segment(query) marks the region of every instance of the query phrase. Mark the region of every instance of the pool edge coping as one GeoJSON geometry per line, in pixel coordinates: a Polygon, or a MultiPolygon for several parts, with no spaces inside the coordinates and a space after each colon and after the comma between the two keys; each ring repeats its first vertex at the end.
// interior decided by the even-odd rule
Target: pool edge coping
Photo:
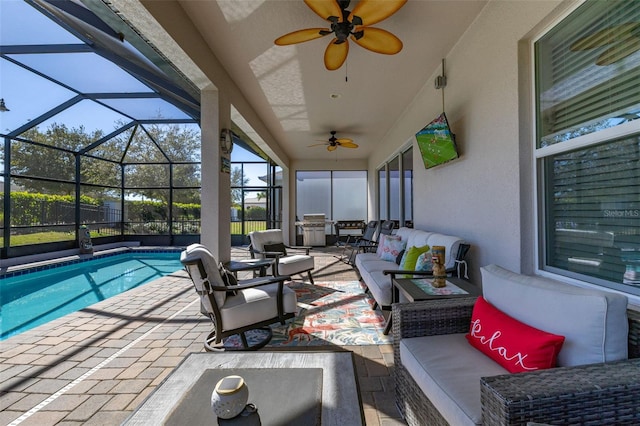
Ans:
{"type": "Polygon", "coordinates": [[[186,247],[178,246],[126,246],[101,250],[88,254],[78,254],[46,259],[27,263],[0,267],[0,280],[64,266],[117,255],[135,252],[146,253],[164,253],[179,252],[183,251],[186,247]]]}

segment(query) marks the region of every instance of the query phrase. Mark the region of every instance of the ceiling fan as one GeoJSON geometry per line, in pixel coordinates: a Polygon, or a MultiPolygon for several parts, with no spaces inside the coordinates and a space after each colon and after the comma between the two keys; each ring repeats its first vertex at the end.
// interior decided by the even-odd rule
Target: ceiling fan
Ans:
{"type": "Polygon", "coordinates": [[[351,0],[304,0],[308,7],[323,19],[330,22],[330,29],[324,28],[310,28],[296,31],[283,35],[275,40],[276,45],[289,45],[304,42],[323,37],[330,34],[334,34],[334,38],[325,50],[324,59],[325,67],[329,70],[335,70],[341,67],[345,61],[349,50],[348,36],[357,44],[373,52],[391,55],[400,52],[403,46],[402,41],[393,34],[382,29],[369,26],[388,18],[405,4],[408,0],[360,0],[352,11],[347,10],[351,0]]]}
{"type": "Polygon", "coordinates": [[[587,36],[579,39],[570,46],[570,51],[575,51],[588,50],[609,45],[609,47],[596,59],[596,65],[605,66],[617,62],[634,53],[640,49],[640,23],[634,22],[628,22],[601,30],[587,36]]]}
{"type": "Polygon", "coordinates": [[[352,139],[346,138],[335,138],[336,131],[331,131],[331,136],[328,140],[321,143],[313,144],[309,146],[312,147],[322,145],[327,145],[327,151],[333,151],[337,149],[337,147],[352,148],[358,148],[358,145],[354,143],[352,139]]]}

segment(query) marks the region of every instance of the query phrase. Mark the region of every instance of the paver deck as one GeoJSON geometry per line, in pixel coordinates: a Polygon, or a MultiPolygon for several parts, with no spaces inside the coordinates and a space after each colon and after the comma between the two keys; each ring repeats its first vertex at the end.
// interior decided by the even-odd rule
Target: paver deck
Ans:
{"type": "MultiPolygon", "coordinates": [[[[203,352],[203,342],[211,327],[210,321],[199,314],[199,304],[190,281],[183,270],[0,342],[0,425],[73,425],[80,424],[119,425],[162,381],[190,352],[203,352]]],[[[395,406],[392,381],[393,355],[391,345],[342,347],[354,352],[365,419],[368,425],[404,425],[395,406]]],[[[314,250],[316,265],[313,275],[316,281],[357,280],[354,270],[335,258],[340,250],[328,247],[314,250]]],[[[247,256],[246,251],[234,249],[231,256],[236,260],[247,256]]]]}

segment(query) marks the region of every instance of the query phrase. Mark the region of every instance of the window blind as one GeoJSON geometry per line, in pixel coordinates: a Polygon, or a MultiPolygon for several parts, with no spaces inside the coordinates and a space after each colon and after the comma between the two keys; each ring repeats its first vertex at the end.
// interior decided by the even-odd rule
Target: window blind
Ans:
{"type": "Polygon", "coordinates": [[[621,124],[640,117],[640,7],[640,1],[589,1],[535,43],[536,61],[536,80],[538,95],[538,148],[558,143],[583,135],[621,124]],[[607,52],[616,54],[612,63],[598,64],[608,59],[607,52]]]}

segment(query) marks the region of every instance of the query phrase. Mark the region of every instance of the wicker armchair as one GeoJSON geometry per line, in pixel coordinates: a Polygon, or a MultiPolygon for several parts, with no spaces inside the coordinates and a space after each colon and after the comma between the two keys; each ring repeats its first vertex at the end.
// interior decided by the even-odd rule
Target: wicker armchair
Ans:
{"type": "MultiPolygon", "coordinates": [[[[528,373],[510,374],[483,378],[480,384],[483,421],[485,425],[525,425],[529,422],[563,425],[570,424],[607,425],[640,424],[640,330],[640,312],[629,310],[629,360],[572,367],[565,367],[528,373]]],[[[448,425],[446,421],[426,397],[401,363],[399,349],[401,339],[421,336],[468,332],[473,306],[476,299],[464,298],[426,301],[393,305],[392,312],[394,319],[393,323],[396,400],[399,409],[409,425],[448,425]]]]}

